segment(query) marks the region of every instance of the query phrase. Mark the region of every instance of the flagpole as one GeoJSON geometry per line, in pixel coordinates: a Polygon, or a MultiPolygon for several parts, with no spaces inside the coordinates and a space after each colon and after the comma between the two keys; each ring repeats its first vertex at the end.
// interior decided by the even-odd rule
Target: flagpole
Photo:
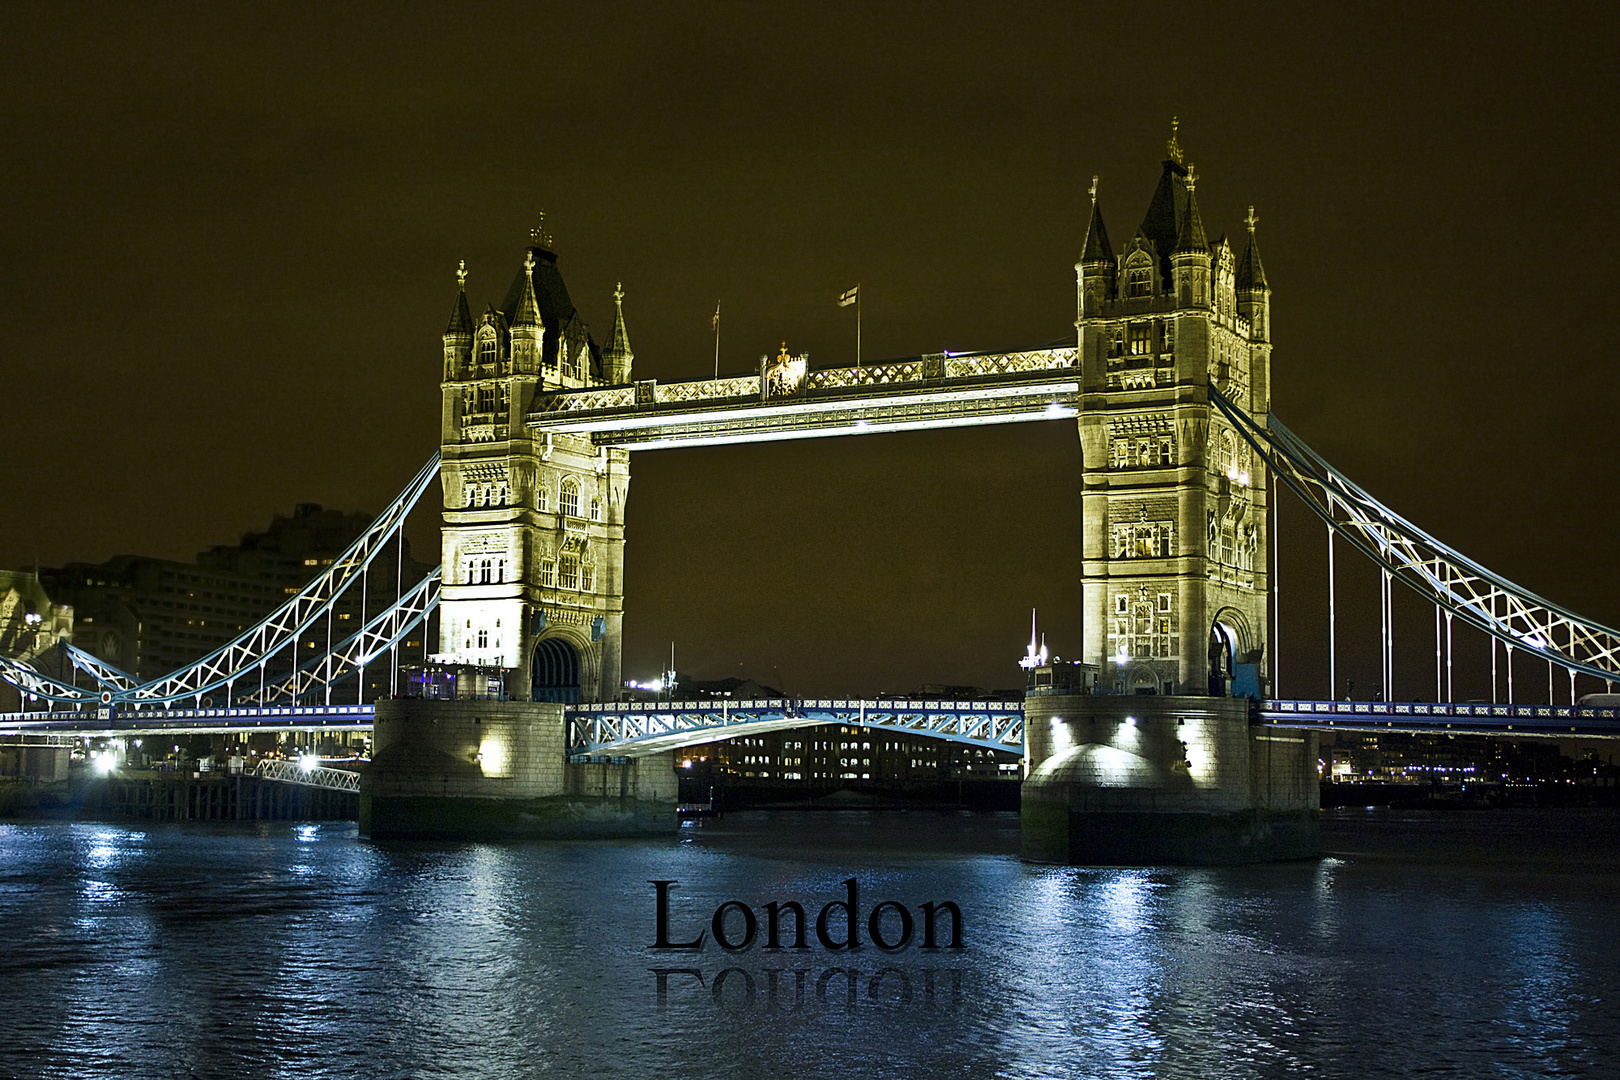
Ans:
{"type": "Polygon", "coordinates": [[[714,317],[715,345],[714,378],[718,379],[719,339],[719,323],[720,305],[718,300],[714,317]]]}
{"type": "Polygon", "coordinates": [[[857,361],[856,368],[860,370],[861,364],[861,302],[860,285],[858,282],[857,287],[856,301],[857,311],[857,361]]]}

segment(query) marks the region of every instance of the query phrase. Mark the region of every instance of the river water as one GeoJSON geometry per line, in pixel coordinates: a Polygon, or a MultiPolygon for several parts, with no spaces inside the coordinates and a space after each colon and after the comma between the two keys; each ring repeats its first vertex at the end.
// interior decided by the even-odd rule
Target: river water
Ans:
{"type": "MultiPolygon", "coordinates": [[[[1041,868],[1019,863],[1016,815],[918,813],[740,814],[690,827],[668,840],[512,845],[366,843],[351,824],[136,828],[96,824],[0,824],[0,1075],[52,1077],[515,1077],[557,1075],[728,1077],[1380,1077],[1620,1076],[1620,815],[1581,810],[1430,813],[1354,810],[1324,812],[1324,859],[1305,863],[1222,869],[1041,868]],[[920,937],[922,902],[951,900],[963,911],[964,948],[830,951],[815,940],[814,915],[857,879],[862,938],[870,906],[891,898],[909,909],[920,937]],[[672,880],[669,931],[675,941],[695,936],[722,902],[737,899],[760,913],[766,901],[798,900],[811,914],[810,949],[655,952],[653,880],[672,880]]],[[[899,915],[887,908],[878,931],[899,938],[899,915]]],[[[845,916],[833,908],[828,938],[842,941],[845,916]]],[[[732,910],[724,932],[740,940],[744,917],[732,910]]]]}

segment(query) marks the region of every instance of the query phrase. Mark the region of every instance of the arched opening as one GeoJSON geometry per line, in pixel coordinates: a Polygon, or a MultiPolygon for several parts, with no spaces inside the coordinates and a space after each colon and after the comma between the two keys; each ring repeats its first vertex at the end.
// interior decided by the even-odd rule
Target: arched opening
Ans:
{"type": "Polygon", "coordinates": [[[531,699],[535,701],[578,704],[580,695],[580,658],[576,649],[567,641],[559,638],[544,638],[537,643],[532,659],[531,699]]]}
{"type": "Polygon", "coordinates": [[[1224,623],[1218,621],[1212,624],[1209,640],[1209,694],[1216,696],[1227,696],[1234,675],[1237,650],[1237,636],[1235,630],[1224,623]]]}

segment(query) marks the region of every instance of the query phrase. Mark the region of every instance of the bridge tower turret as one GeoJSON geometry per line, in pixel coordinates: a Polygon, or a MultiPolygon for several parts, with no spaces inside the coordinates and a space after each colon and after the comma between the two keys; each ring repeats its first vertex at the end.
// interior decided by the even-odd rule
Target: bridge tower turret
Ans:
{"type": "Polygon", "coordinates": [[[444,495],[439,655],[448,660],[511,668],[509,691],[517,700],[584,701],[616,699],[621,677],[624,511],[629,482],[628,451],[596,447],[588,436],[532,435],[526,423],[536,393],[611,382],[601,351],[568,296],[549,234],[541,227],[532,231],[523,262],[501,308],[490,307],[475,325],[468,315],[464,290],[446,336],[446,372],[442,385],[441,478],[444,495]]]}
{"type": "Polygon", "coordinates": [[[1260,689],[1248,676],[1265,677],[1267,660],[1267,487],[1262,465],[1209,401],[1213,387],[1264,423],[1269,403],[1269,307],[1252,240],[1239,268],[1224,237],[1210,245],[1195,192],[1196,178],[1173,135],[1159,182],[1142,225],[1111,268],[1101,262],[1112,254],[1089,239],[1101,234],[1101,217],[1095,202],[1081,269],[1078,321],[1082,390],[1079,424],[1083,457],[1083,661],[1100,665],[1103,692],[1197,695],[1260,689]],[[1092,285],[1108,273],[1119,282],[1114,291],[1092,285]]]}

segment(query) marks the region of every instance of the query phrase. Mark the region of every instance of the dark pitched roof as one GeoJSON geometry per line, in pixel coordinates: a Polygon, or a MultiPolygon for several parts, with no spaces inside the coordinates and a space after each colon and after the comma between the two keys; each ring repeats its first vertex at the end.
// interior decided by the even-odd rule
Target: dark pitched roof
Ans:
{"type": "Polygon", "coordinates": [[[1080,262],[1086,263],[1107,261],[1111,263],[1115,261],[1115,254],[1109,241],[1100,208],[1100,202],[1093,200],[1093,210],[1087,232],[1086,240],[1080,262]]]}
{"type": "MultiPolygon", "coordinates": [[[[532,287],[544,329],[543,358],[546,363],[555,363],[562,330],[573,320],[577,320],[577,311],[569,296],[567,288],[557,268],[557,255],[546,248],[531,244],[527,249],[536,262],[531,274],[521,266],[514,278],[501,308],[509,323],[513,321],[524,295],[526,277],[532,287]]],[[[600,349],[586,330],[593,375],[601,375],[600,349]]]]}
{"type": "Polygon", "coordinates": [[[456,303],[445,332],[446,335],[457,334],[470,336],[473,329],[472,321],[464,286],[459,290],[456,303]]]}
{"type": "Polygon", "coordinates": [[[1194,192],[1189,189],[1186,193],[1186,205],[1177,242],[1174,250],[1174,254],[1194,253],[1209,256],[1210,246],[1201,217],[1194,192]]]}
{"type": "Polygon", "coordinates": [[[1254,233],[1251,227],[1248,236],[1248,243],[1239,264],[1236,276],[1236,287],[1240,290],[1264,289],[1269,287],[1262,264],[1254,233]]]}
{"type": "Polygon", "coordinates": [[[1169,255],[1176,248],[1187,203],[1184,179],[1188,171],[1175,161],[1165,159],[1161,177],[1138,233],[1150,241],[1161,257],[1161,271],[1167,281],[1170,275],[1169,255]]]}
{"type": "Polygon", "coordinates": [[[521,293],[519,300],[510,319],[512,327],[531,327],[540,324],[540,312],[532,279],[528,273],[520,273],[521,293]]]}

